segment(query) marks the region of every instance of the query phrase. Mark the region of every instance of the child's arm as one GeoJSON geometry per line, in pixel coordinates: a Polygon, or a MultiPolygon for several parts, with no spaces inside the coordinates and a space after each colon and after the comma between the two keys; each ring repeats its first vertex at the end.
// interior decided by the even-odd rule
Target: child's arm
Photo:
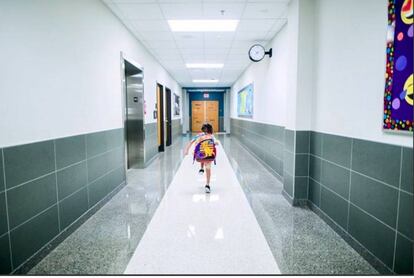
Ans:
{"type": "Polygon", "coordinates": [[[193,141],[189,141],[191,142],[188,142],[184,150],[184,156],[186,156],[187,155],[190,148],[193,143],[193,141]]]}
{"type": "Polygon", "coordinates": [[[217,140],[213,134],[213,140],[215,145],[219,145],[220,140],[219,142],[218,138],[217,140]]]}
{"type": "Polygon", "coordinates": [[[191,139],[189,143],[187,143],[186,147],[184,149],[184,156],[186,156],[187,155],[192,144],[198,139],[200,135],[197,135],[191,139]]]}

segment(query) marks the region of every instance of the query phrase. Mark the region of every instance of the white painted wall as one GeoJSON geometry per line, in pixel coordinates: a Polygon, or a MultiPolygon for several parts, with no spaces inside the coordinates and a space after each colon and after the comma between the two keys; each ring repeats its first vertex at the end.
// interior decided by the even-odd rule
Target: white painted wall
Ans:
{"type": "Polygon", "coordinates": [[[312,129],[317,131],[387,143],[409,146],[413,144],[412,135],[391,134],[383,132],[382,127],[383,97],[384,93],[385,79],[387,16],[387,0],[316,0],[315,68],[316,75],[315,94],[313,105],[312,129]]]}
{"type": "MultiPolygon", "coordinates": [[[[287,77],[288,75],[286,65],[288,64],[289,54],[288,36],[286,24],[275,37],[270,44],[266,46],[266,50],[273,47],[273,57],[269,59],[268,55],[260,62],[256,63],[252,63],[233,85],[231,89],[231,118],[238,118],[237,113],[237,93],[243,88],[249,84],[254,82],[254,96],[253,119],[240,118],[240,119],[285,126],[285,121],[286,107],[285,103],[287,95],[287,77]]],[[[247,54],[245,59],[248,59],[247,54]]]]}
{"type": "MultiPolygon", "coordinates": [[[[312,106],[312,99],[314,92],[314,78],[315,74],[314,67],[314,21],[315,15],[314,6],[315,0],[295,0],[290,3],[298,10],[291,11],[289,14],[291,20],[297,20],[295,27],[298,28],[296,32],[297,55],[296,60],[297,64],[291,66],[294,74],[296,69],[296,91],[290,91],[289,95],[294,94],[296,97],[296,107],[293,109],[295,113],[294,120],[295,122],[293,126],[286,125],[287,127],[296,130],[311,130],[312,106]]],[[[294,44],[293,40],[290,45],[294,44]]]]}
{"type": "Polygon", "coordinates": [[[152,112],[155,107],[156,93],[156,81],[168,87],[175,93],[181,95],[181,88],[177,83],[130,33],[101,1],[95,0],[82,1],[78,0],[39,0],[35,1],[13,0],[1,0],[0,5],[0,132],[0,147],[8,146],[114,128],[122,127],[120,54],[121,50],[144,67],[144,89],[147,111],[145,123],[154,122],[152,112]]]}

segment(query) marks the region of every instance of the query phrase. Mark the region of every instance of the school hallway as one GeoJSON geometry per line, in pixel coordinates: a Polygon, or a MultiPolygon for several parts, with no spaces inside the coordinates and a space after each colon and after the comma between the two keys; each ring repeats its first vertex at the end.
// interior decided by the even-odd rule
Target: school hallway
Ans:
{"type": "Polygon", "coordinates": [[[413,52],[413,0],[0,0],[0,275],[135,275],[258,275],[409,275],[414,273],[413,52]],[[205,175],[200,175],[197,160],[215,161],[209,186],[205,175]],[[183,155],[191,141],[191,153],[183,155]]]}
{"type": "Polygon", "coordinates": [[[114,274],[118,273],[135,274],[290,274],[378,274],[375,270],[326,224],[309,209],[293,207],[281,196],[282,184],[250,153],[245,149],[237,139],[222,135],[218,139],[223,146],[218,149],[217,165],[212,166],[212,193],[204,193],[205,177],[199,175],[197,165],[192,163],[191,154],[183,158],[182,148],[189,139],[187,136],[179,140],[165,153],[144,170],[129,170],[128,175],[128,185],[115,195],[108,203],[31,270],[28,274],[114,274]],[[173,167],[167,166],[174,161],[173,167]]]}

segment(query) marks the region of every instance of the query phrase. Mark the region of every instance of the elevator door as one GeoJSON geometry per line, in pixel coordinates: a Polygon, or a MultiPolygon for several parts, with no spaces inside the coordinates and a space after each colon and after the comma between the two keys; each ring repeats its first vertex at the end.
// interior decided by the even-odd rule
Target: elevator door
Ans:
{"type": "Polygon", "coordinates": [[[125,77],[126,75],[126,122],[127,156],[128,169],[131,168],[141,168],[144,164],[144,130],[143,115],[144,97],[143,88],[142,71],[136,73],[136,71],[131,73],[126,70],[125,77]]]}

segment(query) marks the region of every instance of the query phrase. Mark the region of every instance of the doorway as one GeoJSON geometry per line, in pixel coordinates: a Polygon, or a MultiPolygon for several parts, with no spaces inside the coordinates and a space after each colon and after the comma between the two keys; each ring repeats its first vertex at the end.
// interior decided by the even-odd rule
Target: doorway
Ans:
{"type": "Polygon", "coordinates": [[[200,132],[201,127],[206,121],[212,125],[215,132],[219,132],[219,126],[218,122],[219,114],[219,101],[192,101],[192,132],[200,132]]]}
{"type": "Polygon", "coordinates": [[[166,124],[165,122],[166,128],[166,146],[170,146],[172,143],[172,120],[171,97],[171,90],[168,88],[167,87],[165,91],[166,95],[166,124]]]}
{"type": "Polygon", "coordinates": [[[124,59],[125,92],[125,121],[124,125],[125,131],[126,161],[127,169],[143,167],[144,163],[144,94],[143,87],[143,69],[136,65],[124,59]]]}
{"type": "Polygon", "coordinates": [[[157,94],[156,92],[157,98],[157,119],[158,149],[159,152],[163,152],[165,148],[164,145],[164,102],[163,93],[164,89],[162,85],[157,83],[157,94]]]}

